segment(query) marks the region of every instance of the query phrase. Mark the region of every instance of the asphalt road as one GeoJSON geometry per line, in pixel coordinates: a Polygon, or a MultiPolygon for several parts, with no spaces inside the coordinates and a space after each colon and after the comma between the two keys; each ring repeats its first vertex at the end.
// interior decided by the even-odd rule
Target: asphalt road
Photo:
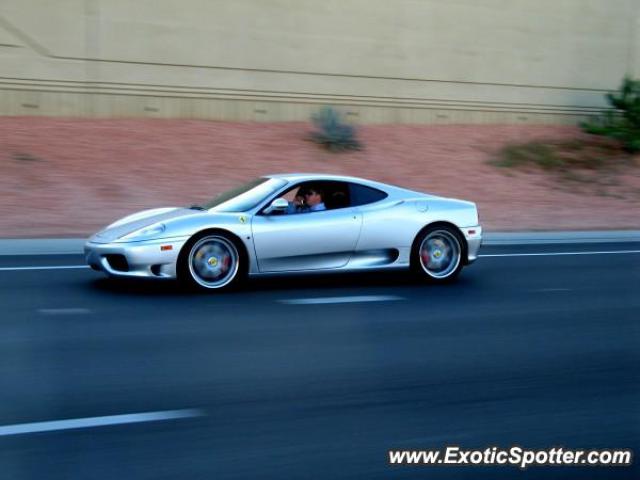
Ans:
{"type": "Polygon", "coordinates": [[[439,448],[452,443],[469,449],[518,444],[525,447],[630,448],[640,452],[640,253],[577,255],[548,255],[560,252],[640,250],[639,243],[484,248],[478,262],[464,271],[457,284],[439,287],[416,284],[403,274],[313,277],[252,281],[243,291],[225,294],[190,294],[176,290],[173,284],[113,282],[88,269],[14,270],[18,267],[81,264],[80,256],[0,257],[0,479],[64,479],[389,478],[640,478],[639,466],[611,468],[573,467],[537,467],[522,471],[512,467],[390,467],[386,450],[439,448]],[[185,409],[190,417],[70,429],[54,423],[50,431],[11,434],[20,424],[185,409]]]}

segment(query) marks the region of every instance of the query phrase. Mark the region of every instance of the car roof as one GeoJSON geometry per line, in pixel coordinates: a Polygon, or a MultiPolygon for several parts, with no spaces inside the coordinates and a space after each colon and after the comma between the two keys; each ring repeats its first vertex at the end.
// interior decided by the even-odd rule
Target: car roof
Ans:
{"type": "Polygon", "coordinates": [[[357,177],[331,174],[317,173],[283,173],[279,174],[265,175],[269,178],[276,178],[284,180],[288,182],[311,181],[315,180],[320,181],[338,181],[353,182],[371,185],[377,185],[381,187],[399,188],[379,182],[357,177]]]}
{"type": "Polygon", "coordinates": [[[382,190],[389,194],[399,197],[432,196],[423,192],[419,192],[397,186],[358,177],[332,174],[318,173],[282,173],[278,174],[266,175],[267,178],[276,178],[284,180],[288,182],[315,181],[335,181],[354,182],[382,190]]]}

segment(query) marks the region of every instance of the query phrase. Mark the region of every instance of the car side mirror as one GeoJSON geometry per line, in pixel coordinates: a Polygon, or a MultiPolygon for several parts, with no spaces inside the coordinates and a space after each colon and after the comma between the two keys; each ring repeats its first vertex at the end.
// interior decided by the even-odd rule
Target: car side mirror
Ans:
{"type": "Polygon", "coordinates": [[[264,211],[265,214],[269,214],[275,212],[286,212],[289,206],[289,202],[284,198],[275,198],[272,202],[268,208],[264,211]]]}

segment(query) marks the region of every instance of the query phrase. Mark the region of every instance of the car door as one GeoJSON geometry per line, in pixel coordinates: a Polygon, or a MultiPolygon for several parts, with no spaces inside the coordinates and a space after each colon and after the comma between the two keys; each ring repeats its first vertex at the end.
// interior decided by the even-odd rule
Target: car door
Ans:
{"type": "Polygon", "coordinates": [[[347,264],[358,240],[363,217],[356,207],[347,207],[338,209],[287,215],[255,215],[252,220],[252,228],[254,244],[259,270],[263,272],[274,272],[331,269],[342,267],[347,264]]]}

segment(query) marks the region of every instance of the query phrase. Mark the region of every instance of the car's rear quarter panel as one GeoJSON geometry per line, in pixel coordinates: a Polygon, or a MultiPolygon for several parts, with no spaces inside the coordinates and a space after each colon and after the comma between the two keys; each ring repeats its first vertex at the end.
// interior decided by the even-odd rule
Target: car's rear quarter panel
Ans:
{"type": "Polygon", "coordinates": [[[361,234],[355,251],[363,251],[379,249],[398,249],[400,253],[397,263],[408,263],[411,245],[418,234],[425,226],[438,222],[445,222],[450,223],[460,228],[478,225],[477,210],[474,203],[435,197],[425,197],[406,200],[386,200],[369,206],[361,207],[363,218],[361,234]]]}

